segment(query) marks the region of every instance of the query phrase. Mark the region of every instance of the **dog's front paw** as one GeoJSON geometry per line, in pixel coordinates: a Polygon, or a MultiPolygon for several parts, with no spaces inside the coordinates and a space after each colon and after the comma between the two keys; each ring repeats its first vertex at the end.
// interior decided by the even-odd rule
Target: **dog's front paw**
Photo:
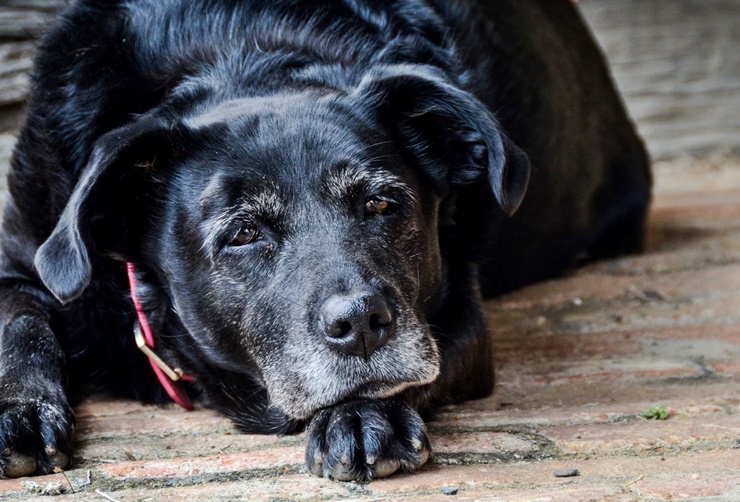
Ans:
{"type": "MultiPolygon", "coordinates": [[[[0,478],[28,476],[35,473],[42,474],[52,473],[55,467],[63,468],[68,466],[71,456],[71,445],[75,421],[73,412],[64,397],[54,396],[47,393],[41,393],[34,397],[18,396],[12,398],[12,393],[0,397],[0,478]]],[[[0,380],[0,388],[11,386],[3,386],[0,380]]]]}
{"type": "Polygon", "coordinates": [[[410,472],[424,464],[432,452],[424,423],[417,412],[405,405],[391,401],[373,400],[357,400],[319,411],[309,425],[306,437],[306,461],[308,468],[313,474],[344,481],[365,481],[390,475],[397,471],[410,472]]]}

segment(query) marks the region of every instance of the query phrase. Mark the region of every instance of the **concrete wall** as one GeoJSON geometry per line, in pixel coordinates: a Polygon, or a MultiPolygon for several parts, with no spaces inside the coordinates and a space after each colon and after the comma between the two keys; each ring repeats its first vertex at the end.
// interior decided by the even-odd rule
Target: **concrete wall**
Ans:
{"type": "Polygon", "coordinates": [[[580,0],[580,8],[608,57],[615,78],[631,113],[647,143],[654,158],[663,159],[684,155],[699,156],[711,154],[740,153],[740,0],[580,0]]]}

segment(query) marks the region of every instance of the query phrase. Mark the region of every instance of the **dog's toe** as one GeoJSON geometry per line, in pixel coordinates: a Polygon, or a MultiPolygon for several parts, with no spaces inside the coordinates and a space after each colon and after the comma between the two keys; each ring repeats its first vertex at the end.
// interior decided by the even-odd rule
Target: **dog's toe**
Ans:
{"type": "Polygon", "coordinates": [[[64,468],[69,465],[71,454],[71,442],[74,429],[74,414],[65,402],[56,402],[52,399],[45,399],[39,405],[40,399],[16,399],[9,402],[0,402],[0,448],[3,452],[0,458],[0,477],[18,477],[36,474],[47,474],[53,472],[55,468],[64,468]]]}
{"type": "Polygon", "coordinates": [[[71,441],[74,430],[74,417],[69,407],[60,405],[52,405],[45,403],[40,408],[38,414],[38,434],[44,446],[44,450],[39,467],[41,472],[47,473],[52,472],[56,468],[65,468],[70,464],[71,448],[71,441]]]}
{"type": "Polygon", "coordinates": [[[59,451],[52,447],[45,448],[45,453],[52,471],[56,468],[65,468],[70,464],[69,457],[66,453],[59,451]]]}
{"type": "Polygon", "coordinates": [[[306,452],[305,459],[307,467],[311,473],[317,476],[323,476],[324,472],[323,468],[326,448],[326,427],[331,414],[329,410],[324,409],[319,411],[312,420],[307,430],[306,439],[306,452]]]}
{"type": "Polygon", "coordinates": [[[312,421],[307,432],[306,464],[312,474],[343,481],[365,481],[388,476],[398,471],[411,472],[429,460],[431,450],[423,421],[415,411],[402,404],[388,401],[358,400],[320,411],[312,421]]]}
{"type": "Polygon", "coordinates": [[[361,457],[362,452],[356,434],[357,417],[352,409],[339,408],[335,410],[330,419],[325,433],[326,453],[323,465],[323,476],[342,481],[349,481],[357,479],[362,479],[366,477],[364,461],[361,457]]]}

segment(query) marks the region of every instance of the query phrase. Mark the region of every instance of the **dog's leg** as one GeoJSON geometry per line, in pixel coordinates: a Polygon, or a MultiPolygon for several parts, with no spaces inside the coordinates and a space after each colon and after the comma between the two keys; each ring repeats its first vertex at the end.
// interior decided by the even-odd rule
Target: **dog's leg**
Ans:
{"type": "Polygon", "coordinates": [[[480,398],[490,395],[494,386],[493,347],[492,339],[486,326],[478,277],[477,267],[468,263],[463,263],[450,268],[447,299],[441,310],[430,320],[442,359],[439,379],[426,388],[410,389],[408,394],[424,392],[426,396],[416,398],[416,406],[423,412],[440,405],[480,398]]]}
{"type": "Polygon", "coordinates": [[[48,473],[53,471],[54,467],[67,467],[71,453],[71,441],[74,425],[74,416],[66,398],[64,386],[64,354],[50,326],[46,315],[31,307],[35,301],[28,298],[29,294],[12,287],[0,287],[2,325],[0,350],[0,477],[16,477],[29,475],[35,472],[48,473]]]}
{"type": "Polygon", "coordinates": [[[75,421],[65,393],[65,355],[50,325],[53,300],[30,271],[30,265],[22,259],[11,260],[8,256],[33,257],[32,248],[16,235],[11,235],[8,228],[13,207],[10,202],[6,211],[6,223],[2,236],[2,253],[0,257],[0,477],[17,477],[38,473],[51,473],[55,467],[66,467],[71,457],[71,442],[75,421]]]}

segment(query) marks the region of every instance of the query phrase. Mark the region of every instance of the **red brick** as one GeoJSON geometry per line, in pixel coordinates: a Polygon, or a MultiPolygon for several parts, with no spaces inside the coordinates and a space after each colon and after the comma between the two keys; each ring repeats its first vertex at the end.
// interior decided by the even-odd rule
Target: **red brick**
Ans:
{"type": "Polygon", "coordinates": [[[141,435],[154,435],[167,436],[175,432],[179,434],[193,434],[212,433],[231,434],[237,432],[229,420],[213,411],[201,408],[194,412],[188,412],[174,405],[164,406],[147,406],[124,401],[122,406],[118,403],[118,409],[129,407],[128,413],[97,413],[105,408],[103,404],[86,405],[76,408],[78,419],[78,432],[89,438],[111,438],[120,437],[127,438],[134,434],[141,435]]]}
{"type": "Polygon", "coordinates": [[[737,323],[740,318],[737,307],[740,303],[740,287],[738,290],[709,297],[698,296],[690,301],[668,302],[653,302],[647,303],[622,301],[618,302],[585,304],[578,306],[566,306],[551,310],[538,309],[507,311],[495,310],[492,306],[487,308],[489,330],[493,333],[495,339],[509,334],[524,337],[530,334],[551,332],[566,333],[628,332],[661,329],[665,328],[737,323]]]}
{"type": "Polygon", "coordinates": [[[161,478],[188,477],[206,473],[222,473],[237,472],[258,469],[270,469],[282,467],[301,467],[304,454],[303,448],[294,448],[277,448],[246,454],[227,454],[196,458],[182,458],[159,460],[124,462],[100,466],[96,470],[105,475],[113,477],[138,478],[161,478]]]}
{"type": "Polygon", "coordinates": [[[654,224],[667,221],[695,224],[699,222],[710,227],[731,222],[740,222],[740,190],[722,190],[695,192],[665,193],[656,195],[651,213],[651,222],[654,224]]]}
{"type": "Polygon", "coordinates": [[[726,376],[740,376],[740,362],[735,361],[735,362],[730,361],[728,362],[714,362],[710,365],[717,375],[726,376]]]}
{"type": "Polygon", "coordinates": [[[133,434],[129,438],[119,437],[112,440],[108,437],[104,440],[91,440],[85,437],[81,440],[76,453],[75,468],[90,467],[103,463],[138,460],[167,459],[181,457],[196,457],[211,456],[215,454],[247,453],[272,448],[303,447],[303,436],[280,437],[267,435],[252,435],[237,433],[226,435],[219,433],[207,433],[200,435],[178,435],[172,434],[165,437],[133,434]]]}
{"type": "Polygon", "coordinates": [[[704,258],[695,254],[689,256],[693,263],[672,264],[669,268],[663,259],[660,264],[660,269],[656,263],[650,264],[644,257],[631,259],[631,266],[643,272],[632,275],[619,275],[619,269],[613,270],[614,273],[606,273],[602,264],[580,270],[578,273],[562,279],[536,284],[504,296],[488,303],[489,310],[496,311],[561,305],[568,303],[597,300],[601,301],[618,299],[644,301],[676,301],[681,299],[715,295],[722,292],[732,293],[740,289],[740,264],[718,264],[708,267],[698,267],[697,259],[704,258]]]}
{"type": "Polygon", "coordinates": [[[640,385],[636,387],[611,385],[598,387],[591,385],[575,389],[564,389],[560,387],[544,387],[535,392],[530,388],[528,395],[532,400],[518,400],[501,409],[500,401],[508,397],[501,392],[488,399],[476,401],[460,406],[444,407],[429,424],[432,431],[448,428],[479,429],[517,425],[531,427],[603,423],[639,414],[656,405],[668,405],[668,410],[675,416],[694,417],[698,420],[711,423],[715,413],[740,415],[740,396],[737,382],[716,382],[690,386],[683,384],[640,385]]]}
{"type": "Polygon", "coordinates": [[[482,431],[478,432],[456,432],[444,434],[432,434],[433,447],[436,452],[445,454],[469,452],[479,454],[502,453],[513,457],[518,454],[528,453],[537,450],[537,446],[530,440],[524,437],[509,433],[482,431]]]}
{"type": "Polygon", "coordinates": [[[740,324],[709,325],[615,332],[589,333],[532,333],[522,336],[512,333],[502,333],[494,339],[496,361],[500,364],[529,365],[543,361],[568,361],[572,364],[578,364],[585,359],[606,359],[618,356],[639,356],[643,355],[658,359],[663,358],[694,361],[699,358],[712,365],[716,362],[731,362],[740,360],[740,324]]]}
{"type": "Polygon", "coordinates": [[[704,369],[693,362],[645,357],[633,357],[629,358],[596,359],[580,361],[579,365],[555,360],[541,362],[537,365],[518,366],[514,365],[502,366],[499,371],[501,386],[512,384],[518,386],[578,386],[600,382],[611,383],[618,379],[628,384],[643,380],[674,378],[692,379],[704,375],[704,369]]]}
{"type": "Polygon", "coordinates": [[[330,499],[347,500],[353,493],[352,488],[360,488],[355,484],[339,483],[304,474],[283,476],[278,478],[268,478],[254,479],[236,482],[214,483],[182,487],[153,489],[141,489],[110,492],[108,494],[121,502],[147,500],[162,500],[190,502],[204,500],[247,500],[251,502],[262,501],[288,500],[305,501],[321,499],[330,499]]]}
{"type": "Polygon", "coordinates": [[[673,417],[666,420],[652,420],[640,419],[636,422],[577,425],[561,425],[545,428],[540,431],[552,440],[564,454],[593,454],[602,456],[620,454],[635,455],[642,452],[681,451],[695,449],[731,448],[736,439],[740,438],[740,421],[736,416],[717,413],[709,417],[699,417],[691,418],[673,417]]]}
{"type": "Polygon", "coordinates": [[[534,306],[549,306],[561,304],[584,298],[595,297],[602,299],[616,298],[637,281],[632,277],[618,277],[601,274],[587,274],[583,273],[577,275],[533,285],[488,302],[489,306],[496,310],[502,309],[506,310],[526,308],[534,306]]]}
{"type": "Polygon", "coordinates": [[[616,276],[625,276],[638,277],[643,274],[653,275],[700,269],[706,267],[721,266],[740,263],[740,237],[736,230],[709,230],[703,227],[695,228],[677,228],[667,226],[663,227],[653,227],[648,235],[648,246],[645,254],[634,255],[606,261],[597,262],[578,270],[576,273],[595,273],[616,276]]]}
{"type": "Polygon", "coordinates": [[[638,481],[632,485],[632,489],[643,495],[653,497],[662,500],[672,500],[694,498],[722,497],[726,500],[740,500],[740,474],[707,475],[703,474],[688,474],[680,478],[676,476],[655,477],[638,481]]]}
{"type": "Polygon", "coordinates": [[[32,482],[42,487],[46,485],[60,482],[67,483],[62,474],[53,474],[51,475],[39,476],[15,479],[0,479],[0,499],[16,494],[30,493],[23,487],[23,483],[32,482]]]}
{"type": "Polygon", "coordinates": [[[373,494],[386,496],[424,492],[434,493],[446,486],[457,486],[461,488],[461,495],[465,495],[466,490],[487,488],[489,497],[499,495],[504,496],[508,493],[527,493],[533,499],[546,493],[572,493],[595,486],[615,494],[626,492],[634,481],[642,479],[649,480],[656,476],[679,479],[684,476],[698,473],[708,476],[736,476],[740,465],[735,451],[722,451],[721,452],[689,453],[679,456],[636,458],[598,458],[583,460],[526,462],[496,465],[442,466],[434,465],[414,475],[393,477],[371,483],[369,487],[373,494]],[[580,471],[580,476],[573,478],[555,478],[552,474],[555,470],[575,468],[580,471]]]}
{"type": "Polygon", "coordinates": [[[740,189],[740,169],[738,169],[738,159],[730,157],[716,159],[701,158],[697,159],[673,159],[667,162],[653,162],[653,167],[655,178],[654,190],[655,196],[654,205],[660,205],[662,200],[672,200],[665,197],[670,195],[690,193],[722,192],[728,190],[740,189]]]}

